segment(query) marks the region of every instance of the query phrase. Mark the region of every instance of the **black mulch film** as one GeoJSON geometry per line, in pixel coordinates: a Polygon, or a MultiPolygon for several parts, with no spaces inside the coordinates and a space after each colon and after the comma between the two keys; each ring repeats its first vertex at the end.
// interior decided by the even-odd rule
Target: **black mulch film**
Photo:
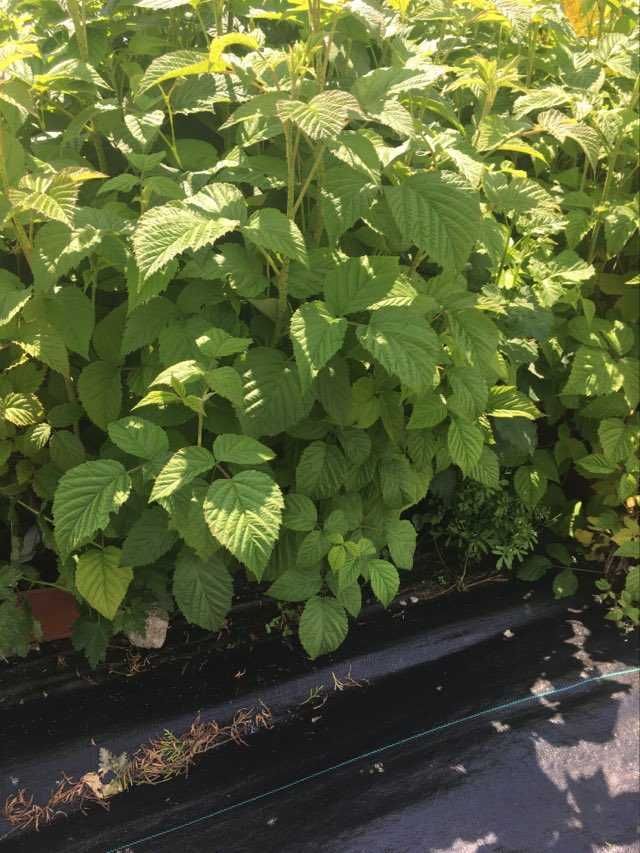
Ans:
{"type": "Polygon", "coordinates": [[[263,702],[273,713],[274,727],[249,737],[246,747],[230,744],[202,756],[186,778],[132,789],[111,799],[109,812],[92,805],[37,832],[12,833],[5,820],[0,826],[0,851],[78,851],[245,853],[512,853],[635,853],[639,848],[638,663],[636,636],[624,635],[581,602],[555,603],[518,585],[497,585],[465,595],[374,615],[352,632],[340,653],[312,665],[294,645],[268,644],[207,657],[185,669],[180,661],[129,678],[116,676],[94,683],[64,679],[40,693],[36,673],[27,696],[0,703],[3,749],[0,796],[4,799],[22,786],[44,801],[62,772],[77,776],[97,767],[99,746],[130,753],[165,729],[182,732],[195,718],[228,722],[236,711],[263,702]]]}

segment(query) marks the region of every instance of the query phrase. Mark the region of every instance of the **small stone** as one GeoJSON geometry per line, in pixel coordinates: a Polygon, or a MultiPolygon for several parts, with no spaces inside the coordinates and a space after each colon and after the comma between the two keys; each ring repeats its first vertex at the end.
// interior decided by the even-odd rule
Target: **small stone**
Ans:
{"type": "Polygon", "coordinates": [[[384,773],[384,766],[382,762],[375,762],[373,766],[374,770],[379,773],[384,773]]]}
{"type": "Polygon", "coordinates": [[[164,611],[158,608],[152,608],[147,615],[144,633],[128,632],[127,636],[131,644],[139,648],[153,649],[154,648],[161,648],[165,643],[169,620],[168,614],[164,611]]]}
{"type": "Polygon", "coordinates": [[[406,607],[407,605],[407,601],[405,600],[399,600],[398,604],[402,607],[406,607]]]}
{"type": "Polygon", "coordinates": [[[410,599],[411,604],[415,604],[419,602],[419,598],[417,596],[413,595],[411,595],[409,601],[410,599]]]}
{"type": "Polygon", "coordinates": [[[511,639],[515,636],[514,632],[510,629],[508,628],[503,632],[503,636],[507,639],[511,639]]]}
{"type": "Polygon", "coordinates": [[[267,825],[271,827],[272,826],[274,826],[277,822],[278,818],[276,817],[272,817],[267,820],[267,825]]]}

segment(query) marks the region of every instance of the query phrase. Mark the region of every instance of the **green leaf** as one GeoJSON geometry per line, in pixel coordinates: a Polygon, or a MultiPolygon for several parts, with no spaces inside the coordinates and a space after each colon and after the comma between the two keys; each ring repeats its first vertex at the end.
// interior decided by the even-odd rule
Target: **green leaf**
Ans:
{"type": "Polygon", "coordinates": [[[278,102],[276,106],[277,114],[282,121],[288,121],[294,124],[312,139],[316,141],[326,141],[336,138],[347,124],[351,117],[362,117],[362,111],[356,99],[350,93],[338,90],[326,90],[312,98],[307,104],[296,100],[283,100],[278,102]]]}
{"type": "Polygon", "coordinates": [[[552,567],[551,561],[546,557],[538,555],[532,555],[526,559],[524,563],[517,569],[516,575],[519,580],[533,582],[538,580],[544,576],[552,567]]]}
{"type": "Polygon", "coordinates": [[[387,543],[392,560],[398,568],[405,569],[411,569],[413,565],[417,535],[414,525],[406,519],[393,521],[388,523],[385,528],[387,543]]]}
{"type": "Polygon", "coordinates": [[[167,53],[153,60],[139,82],[136,94],[136,98],[152,87],[176,78],[202,74],[206,74],[209,69],[209,60],[207,54],[191,50],[182,50],[171,53],[167,53]]]}
{"type": "Polygon", "coordinates": [[[447,446],[453,463],[459,466],[464,474],[470,474],[471,470],[480,462],[484,444],[484,435],[479,426],[452,416],[447,435],[447,446]]]}
{"type": "Polygon", "coordinates": [[[388,607],[398,591],[400,579],[396,568],[390,563],[384,560],[374,559],[367,562],[370,583],[375,595],[384,607],[388,607]]]}
{"type": "Polygon", "coordinates": [[[21,309],[30,299],[33,289],[25,287],[19,279],[12,273],[6,270],[0,270],[0,326],[9,322],[21,309]]]}
{"type": "Polygon", "coordinates": [[[589,473],[600,475],[608,475],[616,472],[617,468],[615,464],[611,463],[605,456],[598,454],[590,454],[577,460],[576,465],[581,469],[589,473]]]}
{"type": "Polygon", "coordinates": [[[532,420],[541,417],[541,413],[529,398],[512,386],[495,386],[489,389],[489,397],[487,413],[490,417],[509,418],[520,417],[532,420]]]}
{"type": "Polygon", "coordinates": [[[79,354],[85,358],[89,359],[89,345],[94,329],[94,307],[89,298],[78,287],[64,287],[57,291],[54,296],[46,299],[46,309],[52,324],[60,333],[68,349],[79,354]]]}
{"type": "Polygon", "coordinates": [[[133,573],[130,567],[121,565],[121,550],[113,546],[108,546],[101,550],[92,549],[84,553],[77,558],[77,563],[75,580],[78,591],[92,607],[109,620],[113,619],[125,596],[133,577],[133,573]]]}
{"type": "Polygon", "coordinates": [[[260,465],[275,458],[275,454],[269,447],[250,437],[241,435],[224,434],[217,437],[213,445],[213,452],[215,459],[219,462],[227,462],[245,465],[260,465]]]}
{"type": "Polygon", "coordinates": [[[311,499],[305,495],[290,492],[285,497],[285,502],[282,520],[283,526],[291,530],[303,532],[307,532],[313,530],[317,522],[317,510],[315,505],[311,499]]]}
{"type": "Polygon", "coordinates": [[[279,486],[267,474],[256,471],[246,471],[238,474],[231,479],[217,480],[210,486],[204,504],[204,516],[212,535],[255,575],[260,580],[277,540],[281,524],[284,502],[279,486]]]}
{"type": "Polygon", "coordinates": [[[554,598],[558,599],[571,596],[578,590],[578,580],[576,574],[570,569],[565,569],[554,578],[553,585],[554,598]]]}
{"type": "Polygon", "coordinates": [[[244,400],[244,391],[242,378],[237,370],[229,366],[224,366],[206,372],[205,377],[207,383],[212,391],[237,406],[243,406],[244,400]]]}
{"type": "Polygon", "coordinates": [[[626,425],[621,419],[604,419],[598,427],[598,436],[603,449],[605,458],[612,463],[623,461],[633,454],[638,445],[638,431],[626,425]]]}
{"type": "Polygon", "coordinates": [[[73,626],[72,640],[73,648],[77,651],[82,651],[89,662],[90,666],[94,668],[105,660],[109,641],[112,635],[112,629],[110,623],[102,619],[82,613],[73,626]]]}
{"type": "Polygon", "coordinates": [[[356,331],[359,341],[391,375],[397,376],[403,384],[412,389],[425,390],[432,385],[433,377],[440,348],[437,336],[426,320],[414,313],[403,308],[390,307],[379,310],[373,313],[367,326],[359,325],[356,331]]]}
{"type": "Polygon", "coordinates": [[[479,461],[470,467],[468,473],[471,478],[481,483],[491,489],[497,490],[500,486],[499,467],[499,462],[498,457],[494,451],[488,447],[484,445],[479,461]]]}
{"type": "Polygon", "coordinates": [[[400,273],[396,258],[372,257],[347,258],[327,275],[323,287],[327,307],[332,314],[337,316],[360,312],[375,304],[387,296],[400,273]]]}
{"type": "Polygon", "coordinates": [[[122,404],[121,376],[119,367],[104,361],[94,361],[83,368],[78,381],[78,395],[88,417],[101,429],[106,430],[109,424],[119,417],[122,404]]]}
{"type": "Polygon", "coordinates": [[[32,425],[37,423],[43,419],[44,415],[44,411],[42,405],[37,397],[33,394],[10,393],[0,399],[0,417],[10,423],[20,427],[32,425]]]}
{"type": "Polygon", "coordinates": [[[168,528],[168,515],[159,507],[153,507],[144,510],[134,523],[123,542],[121,559],[124,564],[134,567],[148,565],[155,562],[168,552],[177,540],[177,534],[168,528]]]}
{"type": "Polygon", "coordinates": [[[13,597],[0,603],[0,656],[5,658],[15,654],[21,657],[26,657],[31,647],[31,643],[34,638],[34,621],[28,609],[24,606],[18,605],[13,597]]]}
{"type": "Polygon", "coordinates": [[[173,582],[173,594],[180,609],[189,622],[209,631],[218,631],[224,626],[227,614],[231,608],[233,592],[233,582],[231,576],[223,563],[215,556],[204,561],[187,551],[183,551],[177,559],[173,582]]]}
{"type": "Polygon", "coordinates": [[[151,422],[135,416],[130,416],[109,424],[108,429],[109,438],[116,446],[129,455],[148,460],[166,453],[169,447],[167,435],[162,428],[151,422]]]}
{"type": "Polygon", "coordinates": [[[322,585],[322,577],[318,567],[302,570],[289,570],[280,575],[267,591],[267,595],[280,600],[294,602],[305,601],[320,592],[322,585]]]}
{"type": "Polygon", "coordinates": [[[290,324],[290,332],[302,390],[307,390],[319,372],[342,346],[347,328],[347,320],[333,316],[322,301],[314,301],[303,304],[293,315],[290,324]]]}
{"type": "Polygon", "coordinates": [[[211,470],[215,464],[215,459],[209,451],[202,447],[190,446],[181,449],[174,453],[156,477],[149,501],[149,503],[168,496],[189,483],[201,474],[211,470]]]}
{"type": "Polygon", "coordinates": [[[313,659],[336,650],[342,643],[346,637],[348,629],[348,622],[344,607],[335,598],[314,596],[307,601],[299,623],[299,632],[300,640],[307,654],[313,659]]]}
{"type": "Polygon", "coordinates": [[[79,438],[74,433],[64,430],[54,432],[49,442],[49,449],[51,460],[56,467],[64,472],[84,462],[86,458],[85,448],[79,438]]]}
{"type": "Polygon", "coordinates": [[[623,376],[619,367],[615,360],[603,350],[581,345],[576,352],[573,361],[569,378],[561,393],[565,395],[573,395],[594,396],[611,394],[623,385],[623,376]]]}
{"type": "Polygon", "coordinates": [[[296,224],[279,211],[273,208],[265,208],[254,213],[250,218],[248,224],[243,227],[242,231],[245,237],[260,248],[267,251],[275,252],[291,259],[296,260],[306,266],[308,265],[307,251],[304,238],[296,224]]]}
{"type": "Polygon", "coordinates": [[[407,426],[409,430],[432,428],[436,426],[444,420],[447,415],[447,408],[446,403],[442,395],[437,392],[429,391],[414,403],[411,416],[407,426]]]}
{"type": "Polygon", "coordinates": [[[242,401],[239,407],[239,416],[243,431],[255,437],[275,435],[286,430],[304,418],[308,411],[308,405],[302,397],[297,372],[282,352],[264,347],[254,347],[238,360],[236,366],[241,373],[242,385],[242,401]]]}
{"type": "Polygon", "coordinates": [[[315,499],[322,499],[331,497],[339,491],[344,481],[347,467],[347,462],[342,452],[337,446],[328,444],[322,441],[314,441],[307,446],[302,453],[296,469],[296,491],[315,499]]]}
{"type": "Polygon", "coordinates": [[[296,556],[297,568],[311,568],[321,563],[330,550],[331,544],[329,537],[322,530],[311,530],[304,538],[300,544],[296,556]]]}
{"type": "Polygon", "coordinates": [[[516,471],[514,477],[514,484],[516,492],[526,507],[532,507],[536,506],[545,494],[547,489],[548,482],[546,476],[541,472],[532,466],[521,466],[516,471]]]}
{"type": "Polygon", "coordinates": [[[435,172],[422,172],[405,179],[400,185],[385,187],[385,195],[400,232],[433,260],[446,269],[460,270],[464,267],[481,226],[481,217],[478,195],[453,175],[435,172]]]}
{"type": "Polygon", "coordinates": [[[79,546],[89,541],[94,533],[105,528],[109,522],[110,514],[115,511],[127,500],[131,486],[129,476],[122,465],[114,460],[97,460],[83,463],[65,473],[60,480],[56,490],[53,505],[53,514],[55,526],[55,539],[63,556],[70,553],[79,546]]]}
{"type": "MultiPolygon", "coordinates": [[[[185,202],[172,202],[149,210],[140,217],[133,238],[133,244],[137,264],[145,280],[164,268],[171,260],[189,249],[195,251],[212,244],[222,236],[242,224],[237,205],[220,203],[212,201],[208,206],[196,206],[201,194],[197,194],[191,198],[189,205],[185,202]],[[231,216],[223,216],[226,207],[231,216]]],[[[237,190],[233,189],[233,200],[237,202],[237,190]]]]}

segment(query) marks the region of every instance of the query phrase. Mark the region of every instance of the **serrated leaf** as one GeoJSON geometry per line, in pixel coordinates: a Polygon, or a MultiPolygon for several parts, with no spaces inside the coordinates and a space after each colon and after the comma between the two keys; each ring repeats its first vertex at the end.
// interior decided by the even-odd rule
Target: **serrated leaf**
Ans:
{"type": "Polygon", "coordinates": [[[552,567],[551,561],[546,557],[538,555],[532,555],[526,559],[524,563],[517,569],[516,575],[519,580],[533,582],[543,577],[552,567]]]}
{"type": "Polygon", "coordinates": [[[9,322],[21,309],[26,304],[30,298],[32,293],[32,289],[24,286],[20,280],[12,273],[6,270],[0,270],[0,326],[9,322]]]}
{"type": "Polygon", "coordinates": [[[73,626],[72,640],[73,648],[77,651],[82,651],[89,662],[90,666],[94,668],[105,659],[109,641],[112,634],[111,624],[100,617],[94,618],[86,614],[81,614],[73,626]]]}
{"type": "Polygon", "coordinates": [[[254,347],[238,360],[236,365],[241,375],[242,388],[241,389],[242,399],[238,407],[240,420],[243,431],[255,437],[275,435],[288,429],[306,416],[309,404],[303,399],[296,370],[283,353],[277,350],[264,347],[254,347]]]}
{"type": "Polygon", "coordinates": [[[473,479],[491,489],[498,489],[500,484],[499,471],[500,473],[498,456],[491,448],[484,446],[479,461],[469,467],[468,475],[473,479]]]}
{"type": "Polygon", "coordinates": [[[441,394],[436,392],[431,391],[420,397],[414,404],[411,416],[407,426],[409,430],[432,428],[436,426],[444,420],[447,415],[447,406],[441,394]]]}
{"type": "Polygon", "coordinates": [[[388,295],[400,272],[395,258],[358,257],[345,260],[327,274],[323,287],[327,307],[332,314],[337,316],[360,312],[375,304],[388,295]]]}
{"type": "Polygon", "coordinates": [[[102,615],[109,620],[113,619],[125,596],[128,588],[133,578],[132,568],[121,564],[121,550],[113,546],[108,546],[103,549],[91,549],[78,557],[75,578],[77,590],[89,604],[102,615]]]}
{"type": "Polygon", "coordinates": [[[233,582],[231,576],[222,561],[215,557],[203,561],[188,552],[182,552],[177,560],[173,583],[173,594],[178,606],[189,622],[209,631],[218,631],[224,626],[227,614],[231,607],[233,592],[233,582]]]}
{"type": "Polygon", "coordinates": [[[308,255],[304,238],[297,225],[280,211],[273,208],[265,208],[254,213],[250,218],[248,224],[242,228],[243,235],[254,244],[264,250],[278,253],[293,260],[297,260],[305,266],[308,266],[308,255]]]}
{"type": "Polygon", "coordinates": [[[446,269],[461,270],[466,262],[481,225],[481,218],[478,196],[461,181],[452,176],[434,172],[425,172],[408,177],[399,185],[385,188],[385,195],[400,232],[433,260],[446,269]]]}
{"type": "Polygon", "coordinates": [[[374,559],[367,562],[370,583],[375,596],[387,608],[398,592],[400,580],[396,568],[390,563],[384,560],[374,559]]]}
{"type": "Polygon", "coordinates": [[[123,542],[121,559],[123,564],[135,567],[152,564],[169,551],[176,541],[178,535],[168,527],[168,515],[159,507],[153,507],[144,510],[134,523],[123,542]]]}
{"type": "Polygon", "coordinates": [[[149,89],[164,82],[181,77],[203,74],[207,73],[209,69],[208,55],[197,51],[189,50],[182,50],[166,54],[153,60],[140,80],[136,93],[136,98],[149,89]]]}
{"type": "Polygon", "coordinates": [[[129,476],[123,466],[115,460],[97,460],[83,463],[65,473],[60,480],[56,489],[53,505],[53,514],[55,525],[55,539],[63,555],[67,555],[80,545],[90,540],[94,533],[105,528],[109,522],[110,514],[115,511],[127,500],[131,486],[129,476]]]}
{"type": "Polygon", "coordinates": [[[546,476],[541,472],[532,466],[521,466],[516,471],[514,477],[514,485],[516,492],[526,507],[533,507],[537,505],[546,492],[548,483],[546,476]]]}
{"type": "Polygon", "coordinates": [[[418,315],[403,308],[390,307],[379,310],[373,313],[367,326],[359,325],[356,330],[359,341],[391,375],[397,376],[404,385],[415,390],[425,390],[432,385],[433,376],[440,348],[439,340],[427,321],[418,315]]]}
{"type": "Polygon", "coordinates": [[[347,124],[351,117],[362,117],[362,111],[356,98],[348,92],[337,90],[326,90],[312,98],[307,104],[296,100],[281,100],[276,105],[277,114],[282,121],[288,121],[294,124],[312,139],[316,141],[326,141],[336,138],[347,124]]]}
{"type": "Polygon", "coordinates": [[[314,596],[307,601],[299,623],[299,632],[300,640],[306,652],[313,659],[336,650],[342,643],[347,635],[348,627],[348,621],[344,608],[336,599],[327,597],[314,596]]]}
{"type": "Polygon", "coordinates": [[[72,432],[65,430],[59,430],[52,435],[49,444],[49,452],[53,463],[60,471],[64,472],[86,461],[86,454],[84,446],[78,437],[72,432]]]}
{"type": "Polygon", "coordinates": [[[541,417],[541,413],[530,399],[513,386],[493,386],[489,391],[487,414],[497,418],[512,418],[519,417],[534,420],[541,417]]]}
{"type": "Polygon", "coordinates": [[[173,454],[157,476],[150,496],[149,503],[171,495],[171,494],[189,483],[201,474],[211,470],[215,464],[215,460],[212,454],[203,447],[191,446],[182,448],[173,454]]]}
{"type": "Polygon", "coordinates": [[[484,435],[479,426],[453,416],[448,429],[447,438],[447,446],[453,463],[459,466],[464,474],[469,474],[472,468],[480,461],[484,444],[484,435]]]}
{"type": "Polygon", "coordinates": [[[554,578],[553,585],[554,598],[558,599],[571,596],[578,590],[578,580],[576,574],[570,569],[565,569],[554,578]]]}
{"type": "Polygon", "coordinates": [[[286,571],[276,579],[266,592],[270,596],[277,599],[290,602],[305,601],[318,593],[322,587],[322,577],[318,567],[302,570],[293,569],[286,571]]]}
{"type": "Polygon", "coordinates": [[[122,392],[120,368],[107,362],[95,361],[84,367],[78,380],[78,395],[87,415],[96,425],[105,431],[111,422],[118,418],[122,405],[122,392]]]}
{"type": "Polygon", "coordinates": [[[342,318],[336,318],[328,311],[326,305],[319,300],[302,304],[291,317],[290,331],[302,392],[308,389],[319,372],[338,351],[342,346],[347,328],[347,321],[342,318]]]}
{"type": "Polygon", "coordinates": [[[339,491],[343,483],[347,468],[347,462],[342,452],[337,446],[328,444],[322,441],[314,441],[307,446],[302,453],[296,469],[296,491],[315,499],[322,499],[331,497],[339,491]]]}
{"type": "Polygon", "coordinates": [[[169,446],[167,435],[162,428],[151,422],[135,416],[130,416],[110,423],[108,427],[108,434],[112,442],[124,452],[130,455],[149,460],[159,456],[167,451],[169,446]]]}
{"type": "Polygon", "coordinates": [[[133,238],[133,243],[136,261],[144,279],[163,269],[171,260],[187,250],[196,251],[206,246],[211,245],[223,235],[233,230],[241,224],[240,220],[211,215],[196,207],[186,205],[184,202],[172,202],[149,210],[140,217],[133,238]]]}
{"type": "Polygon", "coordinates": [[[212,535],[255,575],[260,580],[277,540],[281,524],[284,501],[279,487],[269,475],[258,471],[245,471],[229,479],[217,480],[210,486],[204,504],[204,516],[212,535]]]}
{"type": "Polygon", "coordinates": [[[388,548],[394,563],[399,568],[408,570],[412,568],[416,545],[417,535],[415,527],[410,521],[405,519],[393,521],[387,524],[385,529],[388,548]]]}
{"type": "Polygon", "coordinates": [[[609,394],[619,389],[623,383],[623,376],[619,366],[613,358],[603,350],[581,345],[576,352],[573,361],[569,378],[561,393],[567,395],[599,396],[609,394]]]}
{"type": "Polygon", "coordinates": [[[223,434],[216,438],[213,445],[213,453],[217,462],[227,462],[244,465],[260,465],[275,458],[275,454],[269,447],[250,437],[241,435],[223,434]]]}
{"type": "Polygon", "coordinates": [[[311,499],[305,495],[290,492],[285,497],[285,502],[282,520],[283,526],[291,530],[303,532],[307,532],[313,530],[317,522],[317,510],[315,505],[311,499]]]}
{"type": "Polygon", "coordinates": [[[603,449],[605,458],[612,463],[624,461],[633,454],[638,444],[638,432],[621,420],[617,419],[604,419],[598,427],[598,436],[603,449]]]}
{"type": "Polygon", "coordinates": [[[0,399],[0,418],[19,427],[27,426],[35,424],[42,420],[44,416],[44,410],[37,396],[33,394],[10,393],[0,399]]]}

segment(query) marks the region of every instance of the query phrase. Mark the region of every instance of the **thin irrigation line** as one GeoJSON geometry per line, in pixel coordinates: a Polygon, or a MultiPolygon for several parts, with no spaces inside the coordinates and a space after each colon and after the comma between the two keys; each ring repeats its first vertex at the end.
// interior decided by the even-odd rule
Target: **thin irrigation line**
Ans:
{"type": "Polygon", "coordinates": [[[350,758],[244,800],[227,806],[178,825],[131,842],[125,842],[117,847],[109,849],[106,853],[120,853],[125,850],[131,849],[144,843],[190,827],[201,822],[218,817],[240,808],[260,801],[358,762],[378,755],[390,749],[404,745],[463,723],[522,704],[543,699],[579,688],[588,684],[618,677],[640,673],[640,666],[598,675],[563,686],[531,694],[517,699],[502,703],[419,732],[350,758]]]}

